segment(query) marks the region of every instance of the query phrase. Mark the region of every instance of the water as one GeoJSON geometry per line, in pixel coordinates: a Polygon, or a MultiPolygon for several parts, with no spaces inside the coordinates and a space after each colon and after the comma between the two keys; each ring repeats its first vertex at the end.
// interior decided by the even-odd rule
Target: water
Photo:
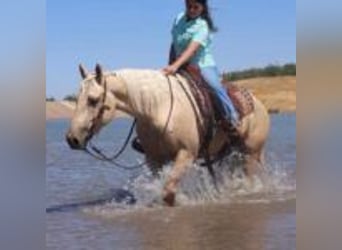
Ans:
{"type": "MultiPolygon", "coordinates": [[[[64,140],[64,135],[68,125],[66,120],[46,122],[46,188],[46,207],[52,209],[46,216],[46,249],[295,249],[296,242],[296,114],[278,114],[272,116],[272,127],[267,146],[267,174],[259,185],[251,189],[238,179],[233,181],[222,174],[221,194],[216,192],[205,169],[195,166],[183,179],[178,197],[178,206],[171,208],[163,207],[160,202],[161,188],[169,167],[163,172],[161,180],[153,180],[145,166],[142,170],[128,171],[120,170],[106,163],[93,159],[81,152],[70,150],[64,140]],[[125,200],[118,200],[125,189],[136,199],[135,205],[129,205],[130,197],[123,193],[125,200]],[[96,206],[92,201],[101,201],[96,206]]],[[[103,131],[95,142],[111,155],[112,150],[121,146],[128,132],[131,121],[123,119],[115,122],[103,131]]],[[[120,160],[126,164],[135,164],[143,161],[141,155],[128,149],[120,160]]]]}

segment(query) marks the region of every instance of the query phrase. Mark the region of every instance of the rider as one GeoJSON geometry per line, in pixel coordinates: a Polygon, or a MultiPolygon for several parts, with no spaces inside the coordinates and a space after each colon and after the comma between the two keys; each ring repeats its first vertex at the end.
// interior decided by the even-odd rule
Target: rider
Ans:
{"type": "Polygon", "coordinates": [[[215,95],[220,101],[224,115],[224,125],[228,125],[231,124],[238,133],[239,121],[238,114],[233,104],[221,82],[219,73],[211,50],[212,36],[216,29],[210,15],[207,0],[185,0],[186,10],[178,15],[173,23],[172,32],[172,43],[170,49],[170,54],[169,65],[161,70],[165,75],[174,74],[185,64],[188,63],[197,66],[200,70],[202,76],[209,85],[215,95]]]}
{"type": "MultiPolygon", "coordinates": [[[[241,134],[239,129],[240,125],[238,114],[233,104],[221,82],[219,73],[211,50],[212,36],[216,29],[210,15],[207,0],[185,0],[186,10],[178,15],[174,21],[172,29],[172,41],[170,49],[169,65],[162,69],[162,72],[166,75],[174,74],[184,65],[188,63],[197,66],[200,70],[202,76],[209,85],[222,106],[221,110],[224,112],[224,120],[220,123],[226,128],[233,128],[233,130],[237,135],[241,134]]],[[[143,152],[143,150],[137,137],[131,145],[138,151],[143,152]]]]}

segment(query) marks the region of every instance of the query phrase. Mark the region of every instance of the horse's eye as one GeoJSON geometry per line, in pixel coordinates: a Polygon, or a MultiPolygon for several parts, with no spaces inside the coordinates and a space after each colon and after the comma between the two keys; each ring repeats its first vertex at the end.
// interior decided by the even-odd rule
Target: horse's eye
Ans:
{"type": "Polygon", "coordinates": [[[87,101],[89,106],[93,107],[97,107],[96,106],[98,103],[99,99],[97,98],[88,97],[88,101],[87,101]]]}

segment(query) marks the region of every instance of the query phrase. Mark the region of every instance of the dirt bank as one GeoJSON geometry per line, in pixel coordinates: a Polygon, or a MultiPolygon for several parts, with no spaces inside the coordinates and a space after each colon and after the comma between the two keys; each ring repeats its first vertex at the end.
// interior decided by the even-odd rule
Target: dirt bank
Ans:
{"type": "Polygon", "coordinates": [[[252,91],[264,104],[270,112],[296,112],[296,77],[290,76],[286,76],[284,77],[268,77],[249,79],[237,81],[236,84],[243,86],[252,91]]]}
{"type": "Polygon", "coordinates": [[[71,102],[65,101],[55,101],[53,102],[46,102],[46,119],[52,119],[71,118],[71,116],[72,116],[75,104],[71,102]]]}

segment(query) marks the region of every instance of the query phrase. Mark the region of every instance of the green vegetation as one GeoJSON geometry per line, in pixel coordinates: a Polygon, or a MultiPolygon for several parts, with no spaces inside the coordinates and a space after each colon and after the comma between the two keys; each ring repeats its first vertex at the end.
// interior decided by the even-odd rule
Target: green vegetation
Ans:
{"type": "Polygon", "coordinates": [[[76,102],[77,98],[76,95],[68,95],[64,97],[63,100],[67,101],[76,102]]]}
{"type": "Polygon", "coordinates": [[[296,74],[296,64],[286,64],[281,66],[275,65],[270,65],[263,68],[253,68],[245,70],[239,71],[235,71],[230,73],[224,72],[222,75],[224,80],[233,81],[250,78],[260,77],[281,76],[295,76],[296,74]]]}
{"type": "Polygon", "coordinates": [[[48,102],[52,102],[56,100],[55,99],[54,97],[46,97],[46,101],[48,102]]]}

